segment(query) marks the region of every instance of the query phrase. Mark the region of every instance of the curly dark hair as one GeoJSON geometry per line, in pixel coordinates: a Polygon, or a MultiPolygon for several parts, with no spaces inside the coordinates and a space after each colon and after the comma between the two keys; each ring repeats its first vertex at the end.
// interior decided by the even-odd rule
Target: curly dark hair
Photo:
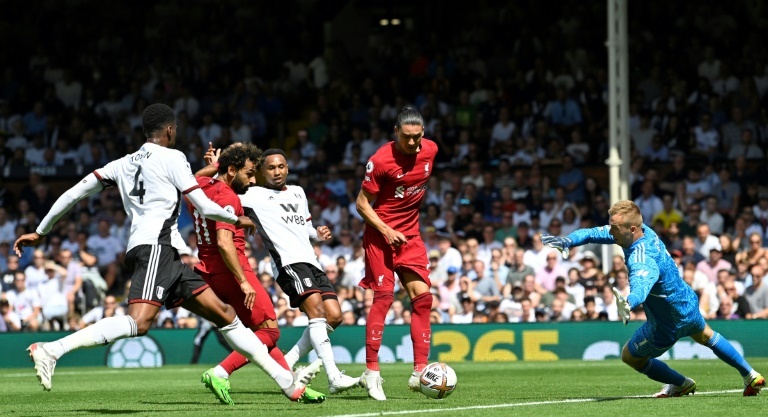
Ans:
{"type": "Polygon", "coordinates": [[[142,114],[142,120],[144,133],[147,138],[151,137],[154,133],[163,129],[169,125],[175,123],[176,117],[172,108],[162,103],[157,103],[149,105],[145,108],[142,114]]]}
{"type": "Polygon", "coordinates": [[[259,166],[262,161],[262,150],[255,145],[250,143],[244,144],[237,143],[230,146],[222,151],[218,161],[218,173],[223,174],[227,172],[229,166],[233,166],[237,170],[241,169],[245,166],[247,159],[253,162],[255,166],[259,166]]]}

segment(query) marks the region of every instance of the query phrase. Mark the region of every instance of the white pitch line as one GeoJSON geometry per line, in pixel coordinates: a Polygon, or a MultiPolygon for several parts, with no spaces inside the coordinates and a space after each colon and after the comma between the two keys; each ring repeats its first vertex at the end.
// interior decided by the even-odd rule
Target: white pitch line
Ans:
{"type": "MultiPolygon", "coordinates": [[[[56,371],[55,376],[80,375],[90,375],[113,374],[119,374],[129,372],[143,372],[155,369],[162,369],[160,368],[123,368],[119,369],[100,370],[84,371],[56,371]]],[[[29,372],[5,374],[0,373],[0,377],[18,378],[25,377],[35,377],[35,373],[33,369],[29,372]]],[[[198,369],[173,369],[173,372],[198,372],[198,369]]]]}
{"type": "MultiPolygon", "coordinates": [[[[651,396],[645,395],[638,396],[627,396],[596,398],[572,399],[545,401],[484,405],[459,407],[422,409],[391,411],[384,411],[371,413],[355,414],[334,415],[328,417],[371,417],[393,415],[403,415],[421,413],[431,413],[451,411],[477,410],[488,409],[546,405],[576,403],[597,402],[609,398],[624,398],[628,399],[635,398],[648,398],[651,396]]],[[[743,390],[719,390],[721,391],[696,392],[697,395],[706,395],[741,392],[743,390]]]]}

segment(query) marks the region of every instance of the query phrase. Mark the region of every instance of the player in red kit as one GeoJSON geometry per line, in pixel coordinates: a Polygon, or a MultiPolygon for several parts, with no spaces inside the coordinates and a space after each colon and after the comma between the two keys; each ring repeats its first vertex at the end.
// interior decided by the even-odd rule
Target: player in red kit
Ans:
{"type": "MultiPolygon", "coordinates": [[[[194,268],[219,297],[233,307],[245,326],[253,331],[267,348],[270,356],[285,369],[290,370],[281,351],[276,345],[280,335],[272,302],[250,265],[245,254],[245,236],[243,231],[227,224],[202,217],[194,207],[190,207],[194,220],[200,263],[194,268]]],[[[243,215],[244,211],[238,195],[246,192],[255,177],[256,167],[263,153],[253,144],[228,147],[219,158],[218,179],[197,175],[198,184],[207,197],[231,213],[243,215]]],[[[228,378],[233,371],[248,362],[239,354],[229,356],[217,366],[205,372],[201,380],[223,404],[234,404],[229,393],[230,386],[228,378]]],[[[300,399],[304,402],[322,402],[326,396],[307,388],[300,399]]],[[[308,379],[313,376],[321,363],[317,362],[301,371],[308,379]]]]}
{"type": "Polygon", "coordinates": [[[366,321],[366,370],[362,376],[360,384],[367,389],[370,397],[381,401],[386,400],[379,371],[378,352],[382,341],[385,317],[394,299],[395,272],[411,299],[412,311],[411,334],[414,358],[414,370],[408,382],[409,389],[419,391],[419,375],[427,363],[431,339],[431,329],[429,317],[432,305],[427,252],[420,235],[419,224],[419,211],[437,152],[437,145],[432,141],[424,138],[424,121],[419,112],[412,107],[406,105],[398,116],[394,131],[397,139],[382,146],[368,161],[362,187],[356,201],[357,210],[366,223],[363,239],[365,251],[365,276],[359,285],[374,292],[374,301],[366,321]]]}

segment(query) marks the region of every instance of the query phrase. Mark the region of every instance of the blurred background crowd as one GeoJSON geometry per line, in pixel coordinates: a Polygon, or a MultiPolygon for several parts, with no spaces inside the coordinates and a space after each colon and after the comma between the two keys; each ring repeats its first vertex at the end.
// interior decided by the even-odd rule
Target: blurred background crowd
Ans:
{"type": "MultiPolygon", "coordinates": [[[[105,316],[125,313],[128,280],[121,267],[129,226],[116,190],[108,190],[76,206],[47,237],[43,245],[18,257],[9,250],[17,235],[32,231],[61,192],[91,170],[142,145],[141,112],[148,103],[162,102],[174,107],[178,118],[178,146],[196,170],[209,143],[219,148],[238,141],[287,150],[292,182],[305,187],[315,224],[333,227],[334,240],[315,244],[317,256],[338,292],[346,325],[364,324],[373,298],[356,286],[363,272],[362,222],[354,206],[368,157],[391,138],[394,120],[404,104],[416,104],[425,118],[425,136],[437,142],[440,149],[422,208],[421,224],[432,270],[434,323],[459,323],[618,320],[611,285],[628,294],[628,278],[621,256],[603,257],[601,247],[586,245],[566,259],[541,245],[540,232],[564,236],[577,228],[607,225],[607,129],[606,12],[604,2],[563,1],[554,8],[536,1],[479,0],[471,9],[447,8],[440,2],[286,1],[266,4],[240,1],[161,3],[140,7],[124,0],[105,4],[84,0],[39,3],[5,2],[0,47],[17,53],[0,65],[0,323],[0,331],[78,329],[105,316]]],[[[755,319],[768,317],[768,288],[762,281],[768,270],[768,163],[768,54],[762,36],[767,26],[763,2],[630,2],[629,29],[631,169],[631,196],[641,209],[645,223],[662,237],[686,281],[699,293],[701,310],[708,319],[755,319]]],[[[269,254],[257,237],[247,246],[252,263],[274,303],[281,326],[307,325],[306,315],[290,307],[274,280],[269,254]]],[[[198,318],[182,309],[161,312],[156,325],[164,327],[196,327],[198,318]]],[[[399,290],[387,323],[410,323],[409,297],[399,290]]],[[[181,254],[191,266],[196,262],[196,237],[185,212],[179,226],[189,245],[181,254]]],[[[645,319],[640,308],[632,318],[645,319]]]]}

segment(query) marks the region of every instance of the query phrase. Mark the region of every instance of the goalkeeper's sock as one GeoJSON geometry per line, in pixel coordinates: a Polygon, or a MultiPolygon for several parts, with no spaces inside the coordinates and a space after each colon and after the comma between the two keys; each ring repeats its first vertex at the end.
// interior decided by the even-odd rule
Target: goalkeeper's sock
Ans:
{"type": "Polygon", "coordinates": [[[45,350],[57,359],[69,352],[76,349],[86,347],[103,346],[120,339],[137,336],[137,326],[134,320],[131,316],[120,316],[104,318],[85,328],[58,340],[44,345],[45,350]]]}
{"type": "Polygon", "coordinates": [[[367,369],[374,371],[379,371],[378,354],[382,341],[385,318],[393,302],[394,297],[392,292],[382,291],[375,291],[374,296],[373,305],[372,305],[366,321],[366,361],[367,369]]]}
{"type": "Polygon", "coordinates": [[[664,384],[670,384],[678,386],[682,386],[685,381],[685,377],[671,368],[664,362],[654,358],[651,358],[645,368],[639,372],[644,374],[649,378],[664,384]]]}
{"type": "Polygon", "coordinates": [[[431,335],[431,329],[430,316],[433,300],[433,295],[428,291],[417,296],[412,299],[412,319],[410,327],[410,332],[413,345],[414,363],[414,371],[421,372],[426,365],[430,349],[431,335]]]}
{"type": "Polygon", "coordinates": [[[716,356],[729,365],[737,369],[742,377],[748,376],[752,370],[752,368],[746,361],[741,354],[738,353],[730,342],[719,334],[718,332],[714,332],[714,334],[706,344],[716,355],[716,356]]]}

